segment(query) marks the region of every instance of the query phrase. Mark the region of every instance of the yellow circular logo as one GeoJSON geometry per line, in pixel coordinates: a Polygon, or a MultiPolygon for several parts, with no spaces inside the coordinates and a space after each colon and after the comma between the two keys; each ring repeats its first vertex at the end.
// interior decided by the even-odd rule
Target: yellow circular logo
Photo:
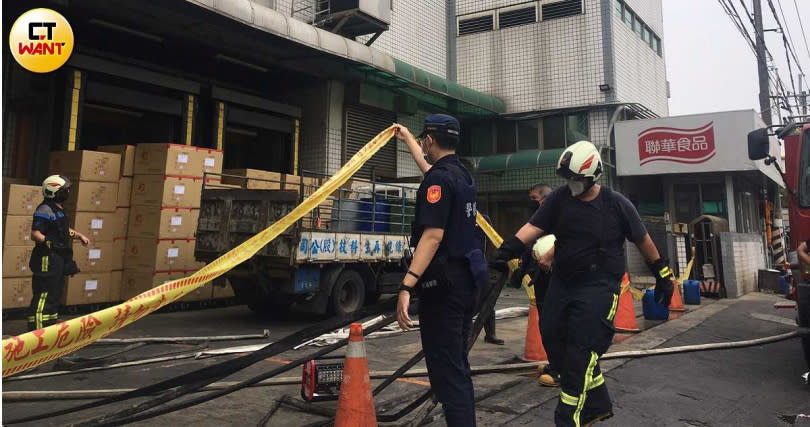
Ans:
{"type": "Polygon", "coordinates": [[[27,11],[16,20],[11,29],[9,37],[10,48],[13,56],[18,63],[27,70],[38,73],[45,73],[53,71],[61,67],[67,61],[71,54],[74,46],[74,36],[71,26],[63,16],[54,10],[43,8],[38,8],[27,11]]]}

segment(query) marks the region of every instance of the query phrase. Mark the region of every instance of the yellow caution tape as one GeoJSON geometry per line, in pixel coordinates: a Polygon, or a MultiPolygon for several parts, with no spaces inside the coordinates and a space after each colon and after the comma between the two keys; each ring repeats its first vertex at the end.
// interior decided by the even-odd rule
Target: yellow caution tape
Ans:
{"type": "Polygon", "coordinates": [[[175,280],[149,290],[121,304],[74,319],[2,340],[3,351],[2,376],[6,377],[35,367],[66,355],[110,334],[168,304],[176,301],[195,289],[216,278],[248,259],[332,194],[354,174],[381,148],[395,135],[395,127],[391,126],[380,133],[357,153],[332,177],[287,215],[267,228],[188,277],[175,280]]]}
{"type": "MultiPolygon", "coordinates": [[[[479,211],[476,216],[476,221],[479,227],[482,229],[493,245],[493,246],[497,248],[501,246],[503,242],[502,238],[486,220],[479,211]]],[[[518,259],[513,259],[508,262],[509,267],[510,271],[515,271],[518,267],[518,259]]]]}

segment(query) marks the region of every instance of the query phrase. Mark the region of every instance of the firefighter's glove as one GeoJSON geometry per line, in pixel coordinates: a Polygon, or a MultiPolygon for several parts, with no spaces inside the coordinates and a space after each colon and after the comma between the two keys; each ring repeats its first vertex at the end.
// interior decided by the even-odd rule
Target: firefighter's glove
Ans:
{"type": "Polygon", "coordinates": [[[504,241],[500,247],[497,250],[494,256],[489,260],[489,268],[506,274],[509,271],[508,262],[513,259],[519,258],[522,253],[526,250],[526,245],[515,236],[512,236],[504,241]]]}
{"type": "Polygon", "coordinates": [[[648,266],[656,279],[656,283],[654,297],[656,302],[666,307],[668,307],[671,301],[672,295],[674,291],[674,285],[673,283],[674,275],[668,264],[667,260],[663,258],[660,258],[648,266]]]}

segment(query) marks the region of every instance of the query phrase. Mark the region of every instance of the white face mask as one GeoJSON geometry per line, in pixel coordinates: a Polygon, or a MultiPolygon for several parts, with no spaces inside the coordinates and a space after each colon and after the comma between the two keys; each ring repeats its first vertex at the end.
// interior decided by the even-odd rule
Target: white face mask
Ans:
{"type": "Polygon", "coordinates": [[[568,188],[571,192],[572,196],[576,197],[582,194],[585,190],[585,182],[583,181],[570,180],[566,180],[568,188]]]}
{"type": "Polygon", "coordinates": [[[427,144],[427,140],[427,136],[422,140],[421,147],[423,154],[423,156],[428,163],[431,164],[433,163],[430,157],[429,152],[429,148],[427,144]]]}

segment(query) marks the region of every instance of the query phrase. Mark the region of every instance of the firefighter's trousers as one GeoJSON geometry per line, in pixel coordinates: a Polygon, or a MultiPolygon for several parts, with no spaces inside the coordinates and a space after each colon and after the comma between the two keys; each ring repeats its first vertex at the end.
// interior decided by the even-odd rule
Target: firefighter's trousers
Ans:
{"type": "Polygon", "coordinates": [[[618,306],[619,279],[603,273],[587,273],[574,280],[564,280],[554,275],[546,295],[541,316],[542,338],[550,363],[561,374],[560,398],[555,413],[555,421],[558,426],[582,426],[592,420],[612,413],[612,404],[597,360],[610,346],[615,330],[612,322],[618,306]]]}

